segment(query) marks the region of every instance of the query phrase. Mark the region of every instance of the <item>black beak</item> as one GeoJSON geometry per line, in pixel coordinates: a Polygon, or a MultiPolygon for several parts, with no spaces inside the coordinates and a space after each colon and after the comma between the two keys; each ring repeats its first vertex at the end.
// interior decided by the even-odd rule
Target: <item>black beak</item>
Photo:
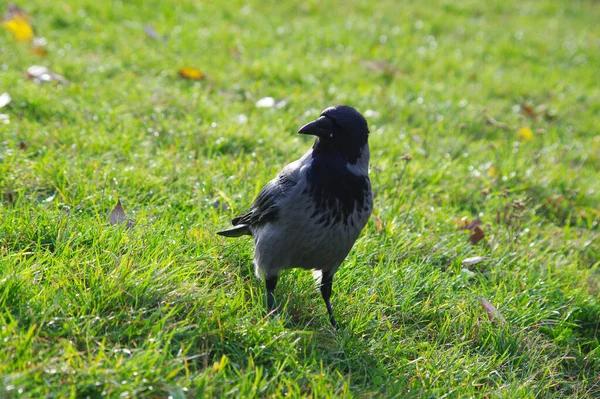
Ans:
{"type": "Polygon", "coordinates": [[[326,117],[322,116],[316,120],[305,125],[298,131],[298,134],[307,134],[316,136],[322,138],[326,139],[330,139],[334,137],[333,131],[335,126],[332,120],[326,117]]]}

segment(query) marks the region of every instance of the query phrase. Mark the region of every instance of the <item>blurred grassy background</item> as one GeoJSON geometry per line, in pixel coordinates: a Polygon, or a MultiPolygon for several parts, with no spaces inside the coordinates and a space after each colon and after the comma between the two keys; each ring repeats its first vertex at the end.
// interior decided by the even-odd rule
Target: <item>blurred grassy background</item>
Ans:
{"type": "Polygon", "coordinates": [[[201,395],[328,397],[337,396],[416,396],[593,397],[600,393],[598,329],[600,317],[598,220],[600,216],[600,120],[600,4],[592,1],[385,1],[223,2],[95,1],[23,2],[46,54],[32,51],[32,43],[18,43],[7,28],[0,31],[0,93],[8,92],[13,100],[0,110],[0,338],[0,395],[24,397],[195,397],[201,395]],[[213,235],[235,214],[245,210],[263,185],[284,165],[302,154],[312,143],[294,132],[328,105],[350,104],[365,114],[371,125],[372,180],[376,194],[374,217],[338,275],[332,300],[343,330],[333,333],[309,273],[294,270],[285,275],[276,295],[287,306],[280,319],[265,318],[263,286],[252,278],[250,240],[226,241],[213,235]],[[70,82],[37,84],[23,76],[31,65],[44,65],[70,82]],[[133,230],[108,225],[108,216],[118,197],[137,225],[133,230]],[[479,217],[486,238],[473,246],[459,226],[479,217]],[[499,308],[507,323],[490,322],[477,298],[485,297],[499,308]],[[198,82],[182,79],[177,72],[188,65],[199,69],[207,76],[198,82]],[[255,106],[261,98],[273,97],[279,106],[263,108],[255,106]],[[143,32],[146,24],[166,39],[154,39],[143,32]],[[474,265],[463,261],[476,255],[486,259],[474,265]]]}

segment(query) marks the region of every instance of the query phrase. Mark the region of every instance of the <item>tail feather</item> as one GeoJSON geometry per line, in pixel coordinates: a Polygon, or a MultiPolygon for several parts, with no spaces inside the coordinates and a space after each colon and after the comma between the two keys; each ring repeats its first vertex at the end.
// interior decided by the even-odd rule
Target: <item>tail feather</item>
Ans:
{"type": "Polygon", "coordinates": [[[318,270],[314,269],[312,271],[312,275],[314,279],[318,286],[322,285],[321,284],[322,276],[322,270],[318,270]]]}
{"type": "Polygon", "coordinates": [[[245,235],[252,235],[252,234],[249,228],[249,225],[244,224],[240,224],[231,228],[220,231],[219,230],[216,234],[227,237],[239,237],[245,235]]]}

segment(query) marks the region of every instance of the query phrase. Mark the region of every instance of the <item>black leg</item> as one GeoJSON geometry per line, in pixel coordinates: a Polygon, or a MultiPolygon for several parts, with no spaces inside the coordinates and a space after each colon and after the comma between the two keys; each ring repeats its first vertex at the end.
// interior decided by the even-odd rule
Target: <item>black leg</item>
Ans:
{"type": "Polygon", "coordinates": [[[339,326],[335,319],[333,314],[333,310],[330,302],[330,298],[332,293],[333,274],[330,274],[323,271],[322,274],[321,286],[320,289],[327,308],[328,313],[330,317],[330,321],[333,327],[337,329],[339,328],[339,326]]]}
{"type": "Polygon", "coordinates": [[[271,312],[275,307],[274,291],[277,283],[278,278],[279,277],[275,276],[269,278],[265,280],[266,284],[267,294],[267,304],[269,312],[271,312]]]}

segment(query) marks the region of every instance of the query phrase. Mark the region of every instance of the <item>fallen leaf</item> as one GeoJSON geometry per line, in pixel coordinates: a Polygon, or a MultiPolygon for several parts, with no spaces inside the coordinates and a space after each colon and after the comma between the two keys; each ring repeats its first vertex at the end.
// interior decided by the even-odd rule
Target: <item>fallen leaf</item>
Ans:
{"type": "Polygon", "coordinates": [[[42,37],[37,37],[35,38],[34,38],[31,50],[31,53],[35,54],[39,56],[45,56],[47,55],[47,51],[45,47],[48,43],[46,39],[42,37]]]}
{"type": "Polygon", "coordinates": [[[485,233],[483,231],[480,227],[476,227],[472,230],[472,234],[469,238],[469,242],[472,244],[476,244],[480,241],[485,237],[485,233]]]}
{"type": "Polygon", "coordinates": [[[547,120],[552,121],[556,116],[555,111],[550,109],[547,104],[541,104],[534,107],[532,104],[520,104],[519,109],[522,114],[533,119],[538,120],[543,118],[547,120]]]}
{"type": "Polygon", "coordinates": [[[382,231],[384,228],[382,220],[377,216],[375,215],[373,215],[375,223],[376,231],[382,231]]]}
{"type": "Polygon", "coordinates": [[[31,49],[31,53],[36,54],[34,55],[43,56],[41,57],[47,56],[47,52],[45,48],[40,46],[33,46],[31,49]]]}
{"type": "Polygon", "coordinates": [[[463,224],[464,225],[460,228],[463,230],[471,230],[475,229],[475,228],[483,225],[483,224],[480,219],[474,219],[473,221],[469,222],[468,220],[464,219],[465,220],[459,219],[463,224]]]}
{"type": "Polygon", "coordinates": [[[12,32],[17,41],[25,42],[29,42],[33,41],[35,34],[31,22],[31,17],[21,8],[13,4],[10,4],[8,10],[3,19],[3,24],[5,28],[12,32]]]}
{"type": "Polygon", "coordinates": [[[461,227],[461,230],[468,230],[472,233],[470,236],[468,241],[472,244],[476,244],[484,238],[485,234],[481,228],[482,224],[481,220],[476,219],[470,222],[467,220],[461,220],[463,224],[461,227]]]}
{"type": "Polygon", "coordinates": [[[516,138],[520,141],[524,142],[531,141],[533,138],[533,133],[530,127],[522,127],[516,131],[516,138]]]}
{"type": "Polygon", "coordinates": [[[109,223],[114,226],[121,224],[126,223],[126,227],[129,229],[133,227],[134,225],[133,221],[128,218],[125,212],[119,199],[116,205],[113,209],[109,217],[109,223]]]}
{"type": "Polygon", "coordinates": [[[39,66],[35,65],[27,68],[26,78],[33,79],[36,84],[46,83],[52,81],[57,81],[63,84],[67,84],[68,82],[63,76],[52,71],[48,68],[44,66],[39,66]]]}
{"type": "Polygon", "coordinates": [[[498,320],[502,323],[505,323],[505,320],[498,310],[493,306],[490,302],[483,298],[479,298],[479,300],[482,306],[486,312],[490,321],[498,320]]]}
{"type": "Polygon", "coordinates": [[[5,92],[0,95],[0,108],[2,108],[9,104],[12,100],[11,96],[7,93],[5,92]]]}
{"type": "Polygon", "coordinates": [[[479,263],[486,259],[485,258],[485,257],[480,256],[476,256],[476,257],[467,258],[462,261],[462,265],[467,266],[471,266],[479,263]]]}
{"type": "Polygon", "coordinates": [[[205,78],[205,74],[198,69],[193,67],[185,67],[180,69],[178,73],[182,77],[186,79],[193,80],[201,80],[205,78]]]}
{"type": "Polygon", "coordinates": [[[523,113],[529,117],[534,118],[538,115],[531,104],[521,104],[521,109],[523,113]]]}
{"type": "Polygon", "coordinates": [[[465,217],[461,217],[463,218],[456,218],[454,221],[455,224],[458,225],[460,230],[463,230],[465,227],[469,222],[467,218],[465,217]]]}

